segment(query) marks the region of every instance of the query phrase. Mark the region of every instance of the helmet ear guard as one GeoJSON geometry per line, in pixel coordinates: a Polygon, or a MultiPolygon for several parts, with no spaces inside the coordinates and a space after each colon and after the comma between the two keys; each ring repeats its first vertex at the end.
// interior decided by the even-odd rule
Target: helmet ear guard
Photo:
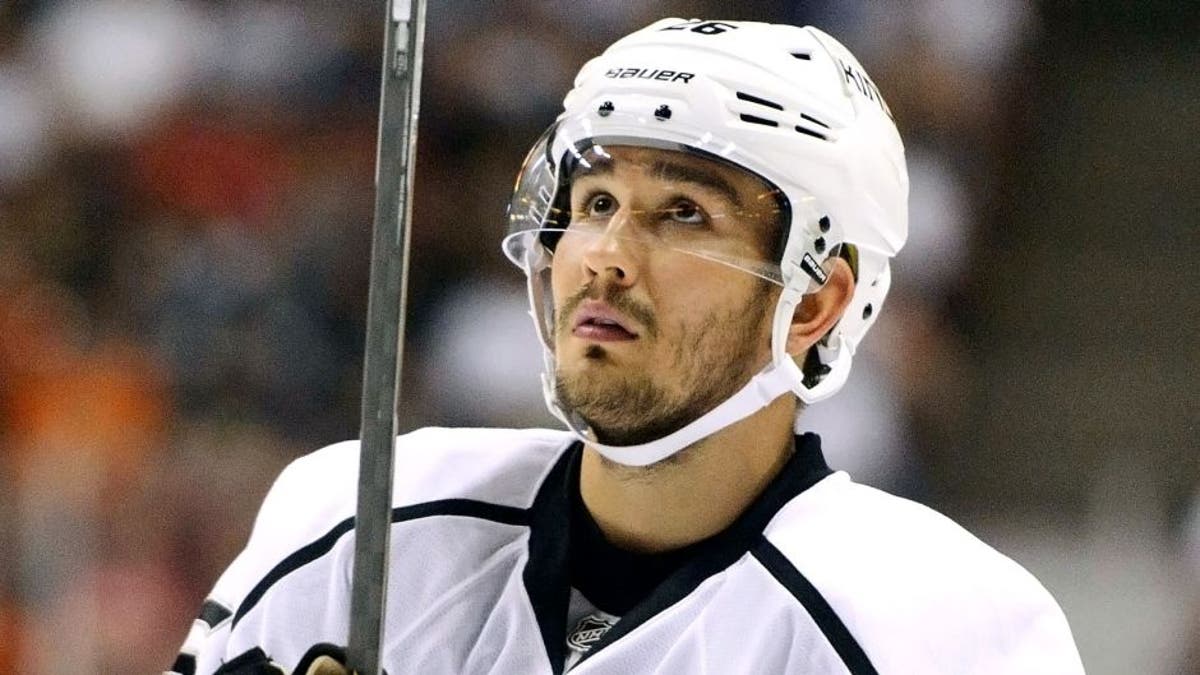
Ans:
{"type": "MultiPolygon", "coordinates": [[[[798,285],[791,285],[783,290],[776,306],[772,335],[772,357],[776,364],[788,363],[795,367],[794,372],[790,367],[793,383],[793,393],[805,404],[815,403],[833,395],[844,385],[849,375],[854,350],[845,348],[844,337],[838,329],[844,322],[853,302],[853,298],[833,327],[803,354],[792,355],[787,353],[787,341],[794,314],[806,294],[819,291],[823,284],[814,277],[808,284],[808,288],[802,291],[798,285]]],[[[846,258],[856,276],[854,246],[847,244],[836,244],[825,258],[826,262],[840,257],[846,258]]],[[[829,233],[827,217],[821,217],[820,221],[825,227],[818,239],[824,239],[829,233]]]]}

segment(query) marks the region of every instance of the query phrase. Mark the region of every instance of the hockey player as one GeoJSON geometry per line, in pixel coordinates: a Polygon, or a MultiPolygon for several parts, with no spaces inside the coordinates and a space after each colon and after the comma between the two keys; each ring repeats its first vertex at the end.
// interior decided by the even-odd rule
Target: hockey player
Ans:
{"type": "MultiPolygon", "coordinates": [[[[907,238],[907,175],[901,141],[879,90],[847,49],[817,29],[752,23],[667,19],[624,38],[582,68],[557,120],[531,150],[518,177],[508,215],[507,255],[524,270],[545,358],[544,398],[570,430],[424,429],[399,438],[383,663],[390,673],[767,673],[1071,674],[1083,672],[1065,617],[1044,588],[1028,573],[935,511],[861,485],[826,466],[816,436],[794,432],[804,406],[836,393],[848,376],[855,348],[881,310],[889,285],[889,262],[907,238]]],[[[280,476],[263,505],[248,545],[214,587],[173,668],[178,673],[307,672],[317,660],[333,667],[347,635],[357,443],[347,441],[296,461],[280,476]]]]}

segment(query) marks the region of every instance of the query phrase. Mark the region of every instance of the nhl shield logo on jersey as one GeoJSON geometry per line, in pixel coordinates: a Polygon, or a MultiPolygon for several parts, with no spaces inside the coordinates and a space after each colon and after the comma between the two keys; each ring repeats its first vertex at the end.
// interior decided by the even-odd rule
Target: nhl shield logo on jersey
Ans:
{"type": "Polygon", "coordinates": [[[568,637],[567,642],[570,647],[581,652],[587,652],[598,641],[602,638],[605,633],[615,625],[616,621],[603,618],[592,613],[580,620],[568,637]]]}

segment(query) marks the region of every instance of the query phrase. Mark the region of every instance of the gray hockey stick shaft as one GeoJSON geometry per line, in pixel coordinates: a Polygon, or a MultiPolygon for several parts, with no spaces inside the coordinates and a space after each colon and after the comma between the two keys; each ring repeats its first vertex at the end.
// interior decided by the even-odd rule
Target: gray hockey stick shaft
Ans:
{"type": "Polygon", "coordinates": [[[347,664],[357,675],[379,675],[384,627],[395,442],[403,349],[408,257],[411,226],[411,196],[413,187],[426,0],[388,0],[381,82],[375,204],[364,361],[361,440],[347,664]]]}

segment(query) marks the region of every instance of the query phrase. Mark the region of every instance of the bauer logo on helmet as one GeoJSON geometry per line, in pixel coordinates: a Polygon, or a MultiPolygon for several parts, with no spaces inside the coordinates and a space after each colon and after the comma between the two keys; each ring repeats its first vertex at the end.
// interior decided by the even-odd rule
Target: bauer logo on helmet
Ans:
{"type": "Polygon", "coordinates": [[[688,83],[695,74],[684,72],[679,72],[671,70],[644,68],[630,68],[613,68],[605,71],[605,77],[613,79],[626,79],[633,78],[663,81],[688,83]]]}

